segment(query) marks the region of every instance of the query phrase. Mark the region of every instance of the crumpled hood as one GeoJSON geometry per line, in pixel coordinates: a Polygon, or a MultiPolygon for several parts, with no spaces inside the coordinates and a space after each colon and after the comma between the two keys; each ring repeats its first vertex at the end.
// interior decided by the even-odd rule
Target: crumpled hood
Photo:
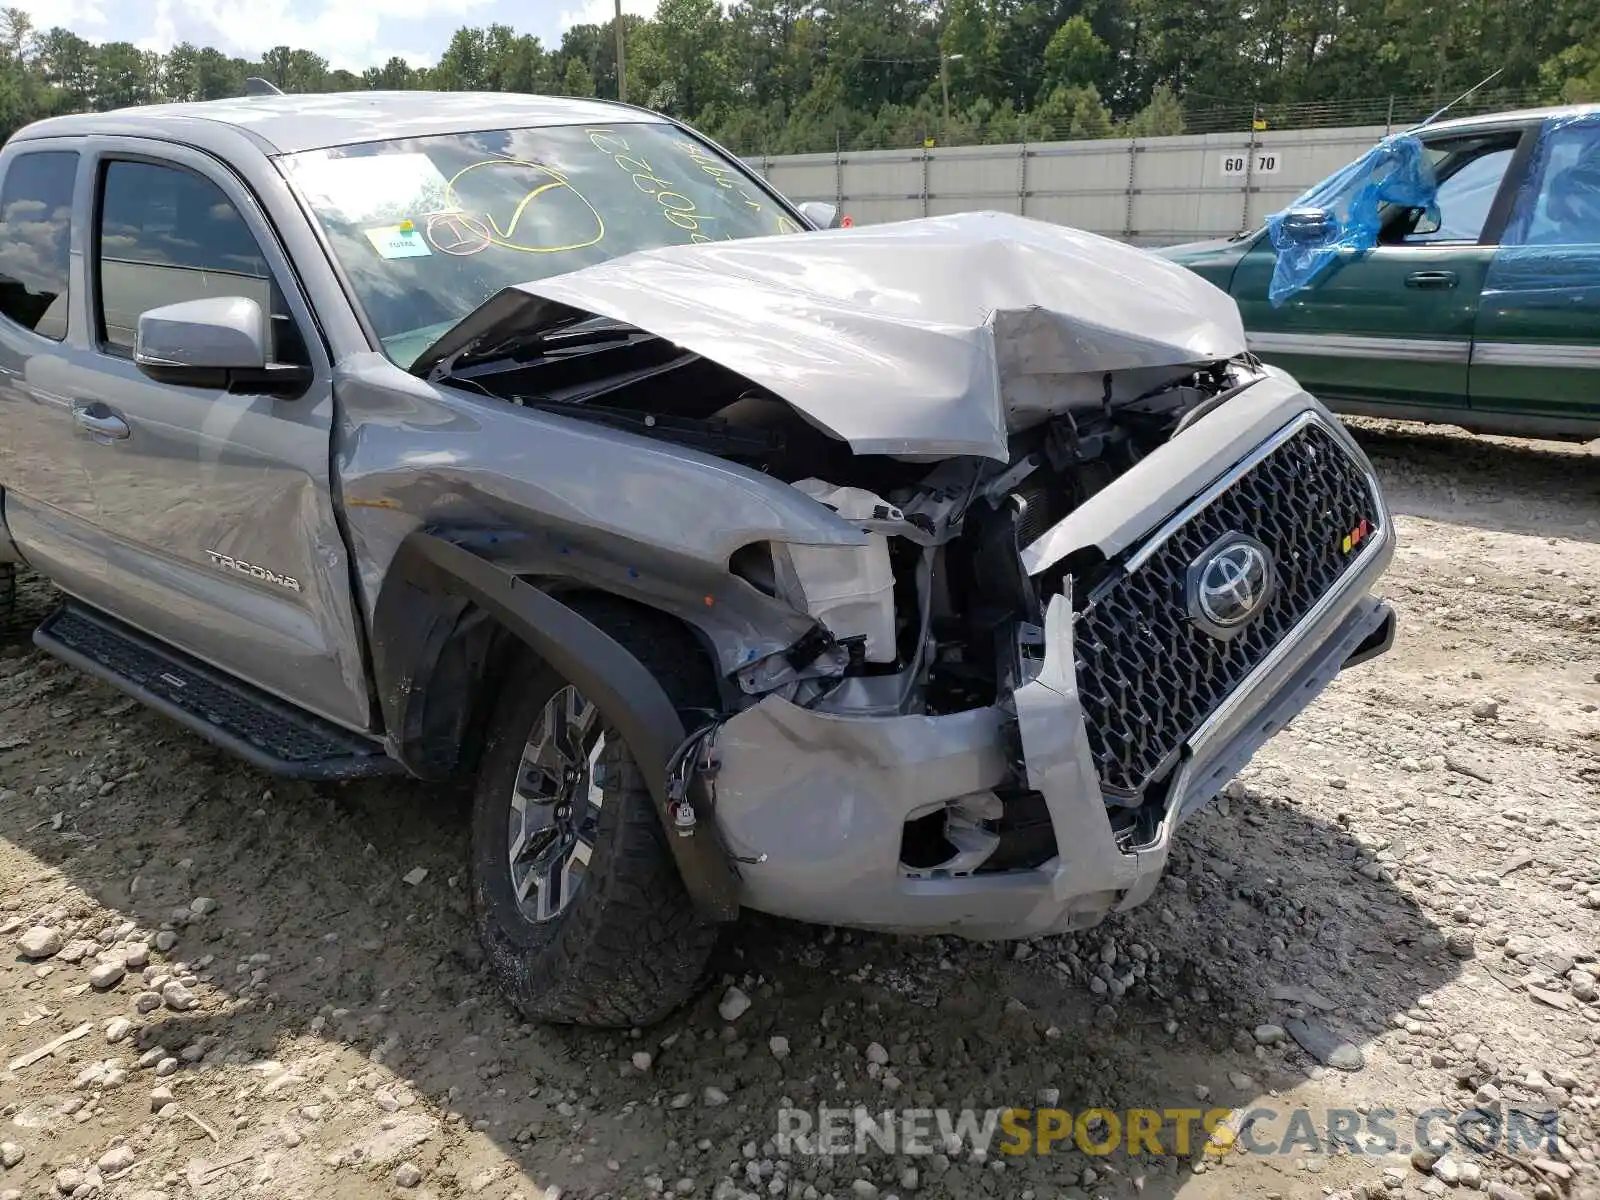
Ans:
{"type": "Polygon", "coordinates": [[[1247,345],[1237,307],[1228,296],[1190,271],[1144,251],[1070,228],[999,213],[968,213],[875,226],[643,251],[506,290],[467,318],[417,361],[419,373],[472,341],[540,327],[555,318],[550,301],[639,327],[716,362],[775,394],[856,452],[935,458],[967,453],[1007,460],[1007,431],[1028,427],[1067,407],[1105,402],[1107,373],[1130,373],[1112,385],[1112,400],[1130,399],[1202,365],[1241,354],[1247,345]]]}

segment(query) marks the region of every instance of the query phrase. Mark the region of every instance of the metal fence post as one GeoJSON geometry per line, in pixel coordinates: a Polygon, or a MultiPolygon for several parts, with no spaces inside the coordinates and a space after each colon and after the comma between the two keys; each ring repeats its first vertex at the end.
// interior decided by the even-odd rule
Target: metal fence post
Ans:
{"type": "Polygon", "coordinates": [[[1136,190],[1136,165],[1138,149],[1138,138],[1130,138],[1128,153],[1128,172],[1125,197],[1125,211],[1123,235],[1124,240],[1131,240],[1134,232],[1133,221],[1136,190]]]}
{"type": "Polygon", "coordinates": [[[1394,108],[1395,98],[1392,93],[1388,99],[1388,107],[1387,111],[1385,135],[1386,137],[1392,133],[1394,117],[1394,108]]]}
{"type": "Polygon", "coordinates": [[[921,215],[926,218],[930,212],[929,195],[930,166],[932,151],[925,144],[922,153],[921,178],[921,215]]]}
{"type": "Polygon", "coordinates": [[[1243,232],[1251,228],[1250,223],[1251,194],[1257,142],[1256,135],[1259,116],[1259,102],[1252,105],[1245,177],[1243,187],[1241,222],[1239,231],[1243,232]]]}
{"type": "Polygon", "coordinates": [[[842,147],[842,133],[836,129],[835,140],[835,206],[842,209],[844,201],[844,189],[842,147]]]}
{"type": "Polygon", "coordinates": [[[1025,124],[1021,131],[1022,135],[1022,140],[1019,145],[1018,182],[1018,215],[1026,216],[1028,172],[1028,144],[1026,138],[1025,124]]]}

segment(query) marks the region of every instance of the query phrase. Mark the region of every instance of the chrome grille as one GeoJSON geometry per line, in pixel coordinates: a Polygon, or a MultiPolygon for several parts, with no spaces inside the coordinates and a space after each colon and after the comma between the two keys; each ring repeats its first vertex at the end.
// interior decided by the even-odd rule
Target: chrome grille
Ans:
{"type": "Polygon", "coordinates": [[[1076,670],[1090,745],[1104,790],[1112,796],[1135,797],[1172,765],[1184,743],[1335,584],[1378,533],[1381,510],[1364,471],[1321,422],[1310,421],[1292,433],[1204,507],[1169,532],[1152,553],[1133,556],[1137,566],[1115,576],[1093,591],[1075,620],[1076,670]],[[1264,609],[1238,635],[1223,641],[1203,631],[1190,619],[1187,593],[1189,568],[1208,548],[1229,533],[1242,533],[1266,545],[1275,559],[1276,586],[1264,609]],[[1368,531],[1352,545],[1345,539],[1365,521],[1368,531]]]}

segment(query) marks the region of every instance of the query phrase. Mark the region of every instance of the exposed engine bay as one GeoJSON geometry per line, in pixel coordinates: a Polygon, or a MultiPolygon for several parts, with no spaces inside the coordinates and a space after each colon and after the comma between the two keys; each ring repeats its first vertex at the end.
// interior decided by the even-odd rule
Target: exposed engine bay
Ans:
{"type": "Polygon", "coordinates": [[[729,572],[817,621],[812,633],[780,654],[749,664],[735,675],[741,693],[753,699],[775,693],[808,709],[866,715],[954,712],[993,704],[1020,680],[1019,649],[1042,640],[1042,607],[1074,572],[1079,596],[1092,589],[1097,562],[1068,560],[1030,578],[1021,552],[1077,507],[1209,409],[1260,376],[1248,357],[1137,374],[1160,382],[1146,392],[1127,396],[1127,377],[1105,372],[1098,397],[1023,415],[1033,423],[1007,434],[1008,461],[963,454],[931,463],[910,455],[857,454],[776,395],[717,363],[638,328],[571,310],[535,337],[475,347],[447,362],[449,381],[513,403],[685,445],[782,480],[856,525],[868,535],[863,547],[760,542],[744,546],[729,559],[729,572]]]}

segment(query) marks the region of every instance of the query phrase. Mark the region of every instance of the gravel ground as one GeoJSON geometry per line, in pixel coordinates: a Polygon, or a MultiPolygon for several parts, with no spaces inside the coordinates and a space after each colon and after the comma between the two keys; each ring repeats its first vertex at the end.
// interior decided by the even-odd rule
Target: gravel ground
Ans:
{"type": "MultiPolygon", "coordinates": [[[[1404,541],[1384,587],[1403,617],[1395,652],[1344,677],[1178,837],[1169,876],[1148,905],[1085,935],[1004,946],[858,935],[750,917],[731,930],[707,994],[660,1027],[626,1036],[522,1025],[486,984],[469,928],[462,798],[396,782],[317,786],[272,781],[10,636],[0,655],[0,1069],[0,1197],[219,1197],[743,1197],[1402,1197],[1475,1190],[1499,1197],[1600,1195],[1600,999],[1600,461],[1582,449],[1362,422],[1359,430],[1387,480],[1404,541]],[[1232,1110],[1212,1145],[1091,1156],[1063,1141],[1047,1156],[987,1152],[780,1156],[774,1137],[782,1103],[816,1106],[1232,1110]],[[1479,1105],[1485,1113],[1560,1111],[1559,1139],[1542,1146],[1411,1151],[1415,1113],[1479,1105]],[[1397,1113],[1395,1146],[1330,1147],[1329,1109],[1397,1113]],[[1287,1133],[1292,1108],[1311,1110],[1286,1154],[1246,1153],[1287,1133]]],[[[35,582],[23,597],[37,611],[51,599],[35,582]]]]}

